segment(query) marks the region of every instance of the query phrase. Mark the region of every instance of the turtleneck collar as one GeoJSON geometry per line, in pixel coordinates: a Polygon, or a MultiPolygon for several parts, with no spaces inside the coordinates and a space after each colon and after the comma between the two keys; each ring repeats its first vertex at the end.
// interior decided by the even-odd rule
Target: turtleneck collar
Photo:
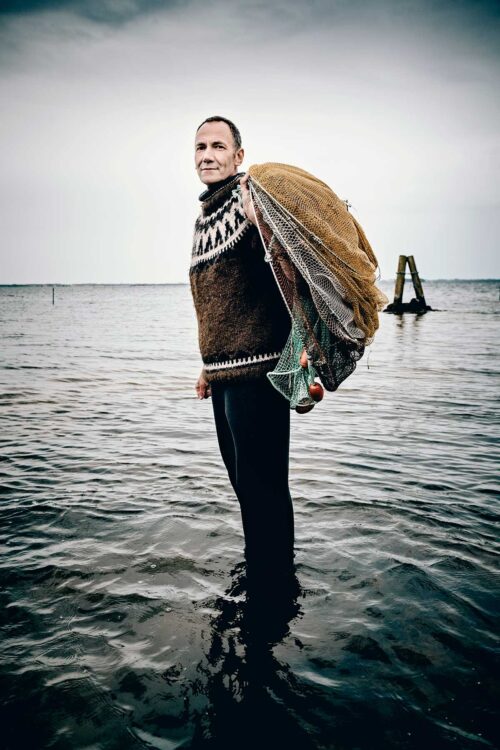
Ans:
{"type": "Polygon", "coordinates": [[[213,210],[224,202],[232,190],[238,185],[241,178],[246,173],[240,172],[225,179],[211,185],[204,191],[200,194],[199,199],[201,201],[203,213],[213,210]]]}

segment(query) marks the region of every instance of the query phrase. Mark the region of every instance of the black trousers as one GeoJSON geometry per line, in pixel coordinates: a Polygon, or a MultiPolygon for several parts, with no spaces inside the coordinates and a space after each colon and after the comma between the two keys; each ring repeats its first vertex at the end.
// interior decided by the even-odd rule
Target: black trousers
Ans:
{"type": "Polygon", "coordinates": [[[211,382],[212,402],[219,447],[232,485],[240,505],[245,542],[245,556],[248,564],[259,571],[287,573],[293,570],[294,544],[294,519],[293,506],[288,484],[290,425],[290,403],[275,389],[265,375],[248,381],[211,382]]]}

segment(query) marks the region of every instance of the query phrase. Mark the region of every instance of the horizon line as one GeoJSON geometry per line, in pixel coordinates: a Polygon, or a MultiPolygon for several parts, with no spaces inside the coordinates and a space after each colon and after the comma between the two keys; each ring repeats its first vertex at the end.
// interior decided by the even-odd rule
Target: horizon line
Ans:
{"type": "MultiPolygon", "coordinates": [[[[53,287],[70,286],[173,286],[189,286],[191,282],[97,282],[90,281],[87,282],[0,282],[0,288],[7,287],[16,287],[39,286],[53,287]]],[[[431,282],[442,281],[446,282],[453,281],[472,281],[496,282],[500,283],[500,277],[439,277],[435,278],[427,277],[421,277],[421,282],[431,282]]],[[[381,282],[394,281],[395,277],[377,279],[375,283],[381,282]]]]}

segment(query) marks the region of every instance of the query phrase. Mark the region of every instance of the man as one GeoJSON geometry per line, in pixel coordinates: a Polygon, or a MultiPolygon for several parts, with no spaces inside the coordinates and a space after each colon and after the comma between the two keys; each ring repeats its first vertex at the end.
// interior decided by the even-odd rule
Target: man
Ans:
{"type": "Polygon", "coordinates": [[[195,224],[191,266],[189,276],[198,323],[200,351],[204,365],[195,387],[200,400],[211,396],[219,448],[240,506],[245,540],[245,556],[249,576],[253,571],[279,581],[293,573],[294,522],[293,507],[288,485],[290,418],[290,403],[273,387],[266,375],[276,364],[290,332],[291,320],[270,267],[266,262],[244,173],[239,171],[244,155],[240,133],[232,121],[220,116],[206,118],[198,128],[195,139],[195,168],[206,188],[200,196],[201,212],[195,224]]]}

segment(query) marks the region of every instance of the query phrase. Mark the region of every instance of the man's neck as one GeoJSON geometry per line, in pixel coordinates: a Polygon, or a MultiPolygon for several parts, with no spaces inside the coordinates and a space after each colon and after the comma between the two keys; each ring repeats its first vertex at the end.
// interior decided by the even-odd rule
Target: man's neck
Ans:
{"type": "Polygon", "coordinates": [[[221,188],[235,179],[239,175],[245,174],[236,172],[234,174],[220,181],[209,184],[199,197],[199,200],[205,200],[207,199],[221,188]]]}

